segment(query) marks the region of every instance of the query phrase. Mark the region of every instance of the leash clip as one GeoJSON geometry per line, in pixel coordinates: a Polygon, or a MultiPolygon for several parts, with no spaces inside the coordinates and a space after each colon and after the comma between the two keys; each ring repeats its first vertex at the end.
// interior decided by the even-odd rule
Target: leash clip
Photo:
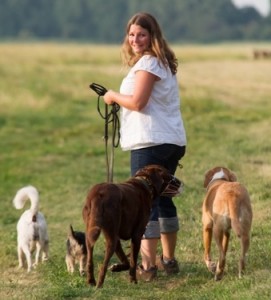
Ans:
{"type": "Polygon", "coordinates": [[[183,165],[179,162],[178,161],[178,166],[181,170],[183,167],[183,165]]]}

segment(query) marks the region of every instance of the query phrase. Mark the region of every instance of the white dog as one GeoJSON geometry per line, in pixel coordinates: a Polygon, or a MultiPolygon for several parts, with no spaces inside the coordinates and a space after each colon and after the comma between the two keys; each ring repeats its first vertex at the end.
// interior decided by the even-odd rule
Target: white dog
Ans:
{"type": "Polygon", "coordinates": [[[32,186],[26,186],[17,191],[13,203],[16,209],[22,209],[24,206],[26,201],[30,199],[31,205],[30,209],[25,211],[20,218],[17,225],[17,239],[18,243],[17,248],[18,252],[19,268],[23,268],[24,259],[24,255],[27,262],[27,271],[30,272],[33,266],[34,267],[38,265],[40,253],[42,252],[42,261],[48,260],[49,241],[47,231],[47,226],[46,221],[42,213],[38,211],[39,203],[39,194],[36,188],[32,186]],[[35,262],[32,266],[32,262],[31,255],[36,248],[35,262]]]}

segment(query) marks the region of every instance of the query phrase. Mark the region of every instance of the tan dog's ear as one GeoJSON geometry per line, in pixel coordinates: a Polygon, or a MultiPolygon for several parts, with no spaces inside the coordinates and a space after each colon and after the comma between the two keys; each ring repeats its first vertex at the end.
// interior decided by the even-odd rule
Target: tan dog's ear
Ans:
{"type": "Polygon", "coordinates": [[[229,173],[229,180],[232,182],[236,182],[237,180],[237,176],[235,174],[235,172],[234,174],[231,170],[229,173]]]}
{"type": "Polygon", "coordinates": [[[229,169],[225,167],[223,167],[223,170],[227,177],[228,177],[228,181],[231,182],[235,182],[237,181],[237,177],[234,172],[229,169]]]}
{"type": "Polygon", "coordinates": [[[214,170],[210,170],[205,173],[203,187],[206,188],[211,180],[215,172],[214,170]]]}
{"type": "MultiPolygon", "coordinates": [[[[214,175],[218,172],[222,171],[229,177],[229,181],[236,181],[230,179],[231,177],[231,171],[226,168],[218,166],[212,169],[208,170],[205,174],[204,184],[203,185],[205,189],[213,178],[214,175]]],[[[232,179],[236,178],[234,174],[232,175],[232,179]]]]}

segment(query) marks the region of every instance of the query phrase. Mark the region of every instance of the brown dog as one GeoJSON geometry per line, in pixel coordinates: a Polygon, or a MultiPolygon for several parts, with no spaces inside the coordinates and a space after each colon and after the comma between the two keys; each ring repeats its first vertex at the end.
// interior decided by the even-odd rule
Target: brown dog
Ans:
{"type": "Polygon", "coordinates": [[[223,276],[226,259],[226,254],[228,246],[231,227],[240,239],[241,245],[241,257],[239,263],[239,279],[245,267],[245,256],[248,251],[250,242],[250,233],[252,221],[252,211],[249,194],[246,188],[238,182],[234,173],[230,170],[224,167],[216,167],[205,173],[204,186],[207,192],[202,207],[203,237],[205,253],[204,254],[204,260],[209,270],[215,274],[215,280],[220,280],[223,276]],[[215,240],[219,250],[219,259],[217,264],[213,263],[211,257],[211,248],[212,234],[214,234],[215,240]]]}
{"type": "Polygon", "coordinates": [[[115,252],[121,263],[112,266],[110,271],[117,272],[129,269],[130,279],[131,282],[137,283],[136,276],[137,259],[141,243],[141,239],[148,221],[153,199],[159,195],[174,197],[182,191],[182,183],[164,168],[157,165],[150,165],[138,171],[135,176],[123,183],[118,184],[110,183],[103,183],[95,185],[89,192],[83,210],[83,218],[86,225],[87,266],[87,283],[101,288],[103,284],[110,259],[115,252]],[[100,270],[97,285],[94,275],[93,252],[95,244],[102,230],[106,245],[104,261],[100,270]],[[120,239],[127,240],[131,239],[131,244],[130,263],[122,248],[120,239]]]}

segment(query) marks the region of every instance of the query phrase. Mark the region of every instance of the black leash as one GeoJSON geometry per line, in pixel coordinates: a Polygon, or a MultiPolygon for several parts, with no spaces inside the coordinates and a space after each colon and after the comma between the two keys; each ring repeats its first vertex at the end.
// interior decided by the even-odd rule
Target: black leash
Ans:
{"type": "Polygon", "coordinates": [[[105,121],[104,135],[105,145],[106,164],[107,172],[107,182],[113,182],[113,178],[114,156],[114,148],[118,147],[120,139],[120,124],[118,114],[120,107],[119,105],[115,103],[112,105],[110,105],[112,111],[108,112],[108,106],[106,103],[104,109],[104,113],[102,113],[100,106],[100,97],[105,95],[107,89],[99,84],[93,83],[89,87],[98,94],[97,109],[100,115],[105,121]],[[112,123],[112,133],[111,150],[110,157],[109,159],[108,146],[108,129],[109,123],[112,123]]]}

